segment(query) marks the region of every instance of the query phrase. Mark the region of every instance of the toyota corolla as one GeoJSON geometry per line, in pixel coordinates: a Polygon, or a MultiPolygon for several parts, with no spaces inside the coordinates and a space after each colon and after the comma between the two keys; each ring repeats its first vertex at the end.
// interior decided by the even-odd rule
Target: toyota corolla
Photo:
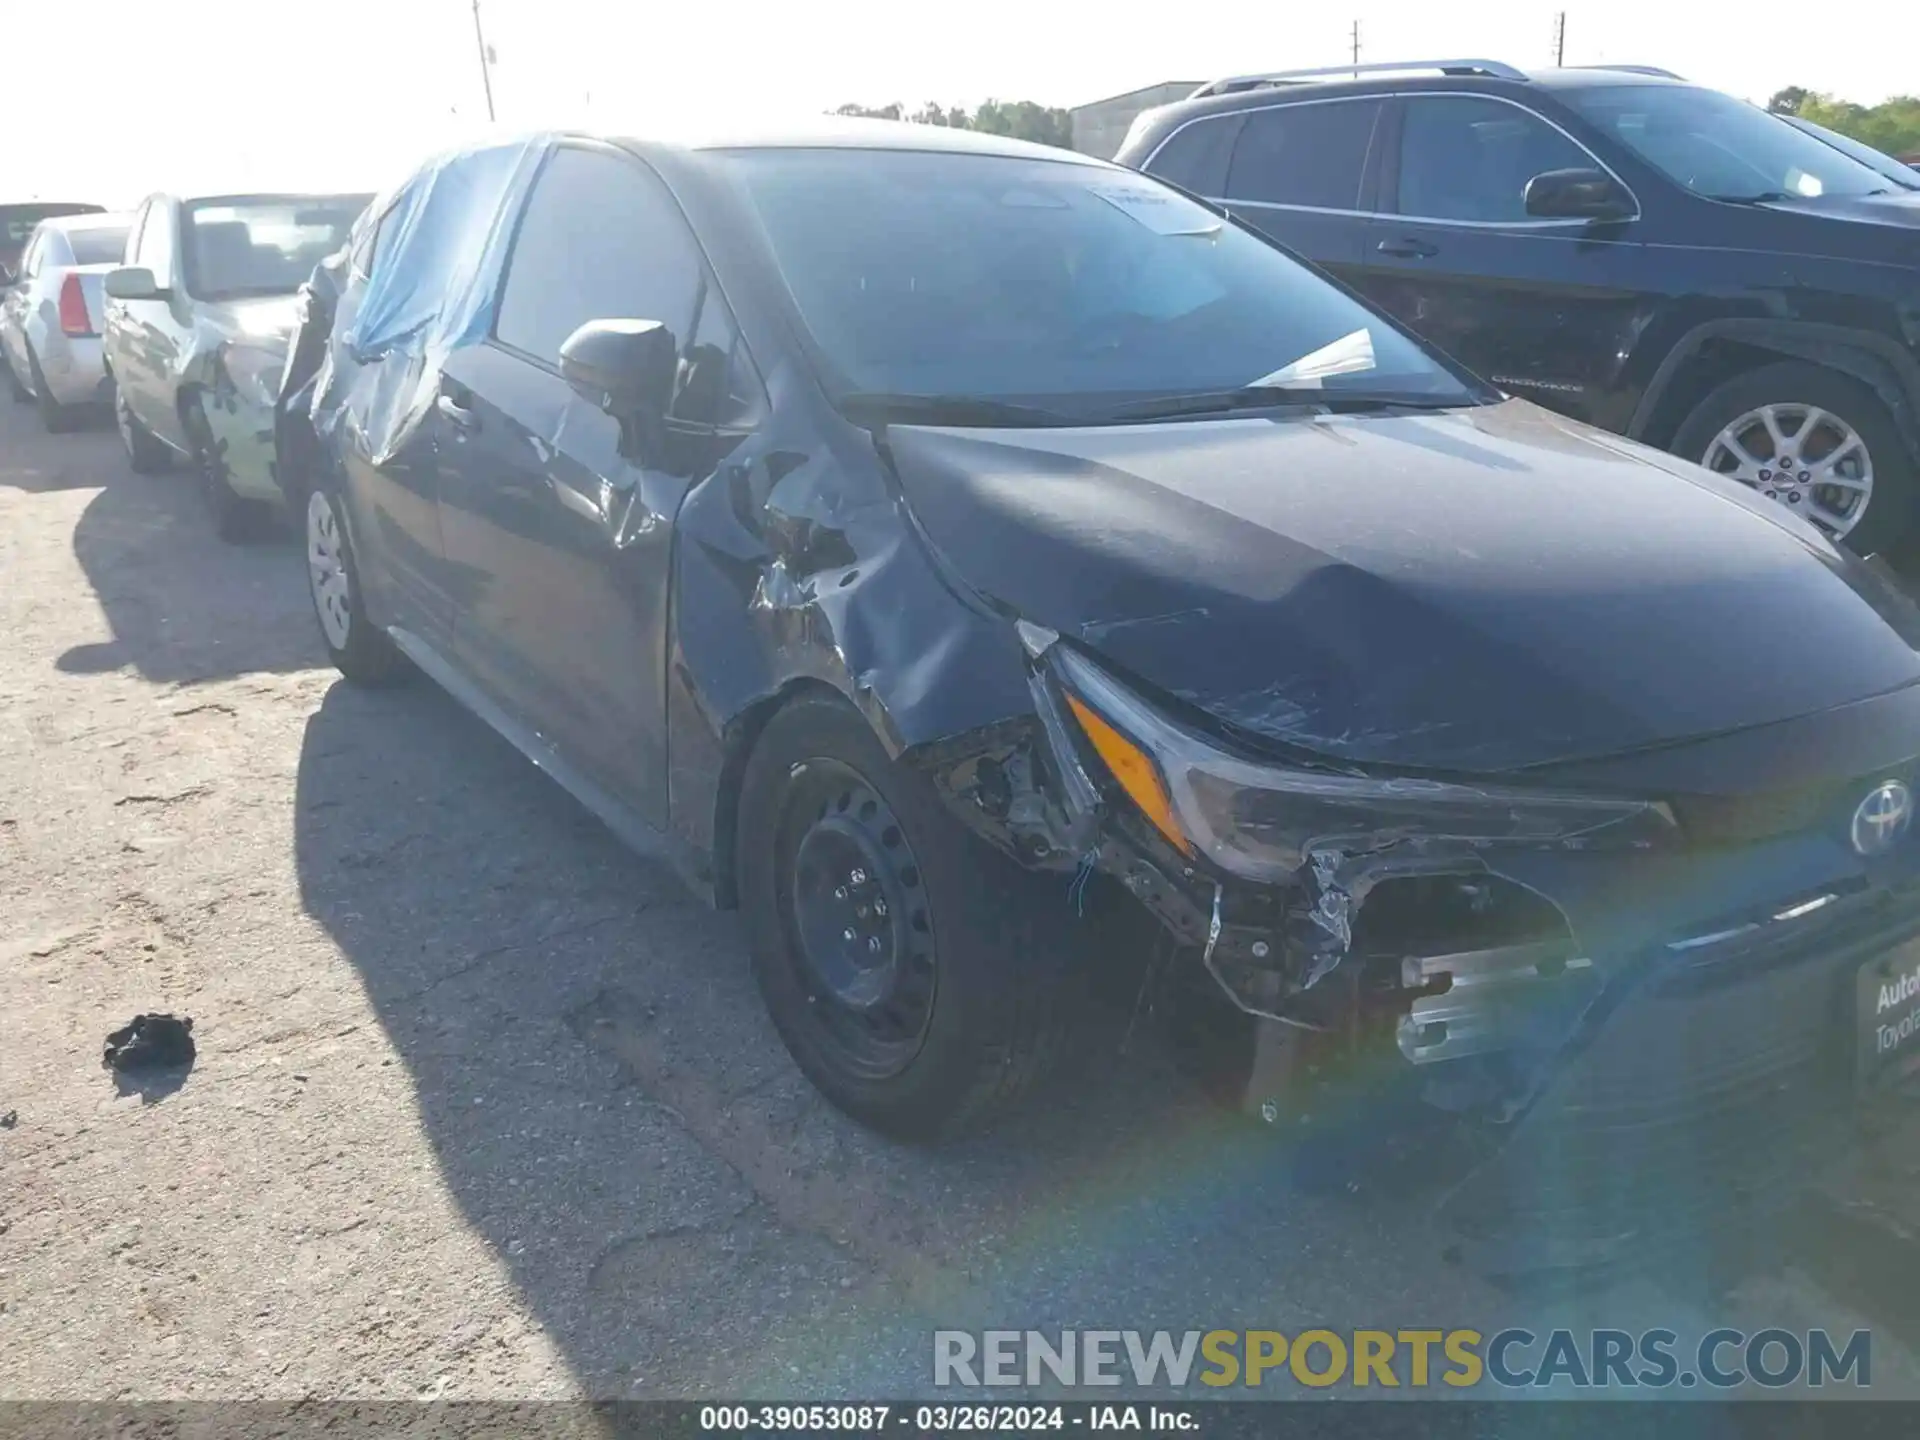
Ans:
{"type": "Polygon", "coordinates": [[[1029,1083],[1111,958],[1078,943],[1090,888],[1137,907],[1170,941],[1172,976],[1220,1022],[1206,1053],[1268,1117],[1308,1107],[1334,1078],[1452,1115],[1500,1154],[1453,1193],[1464,1232],[1507,1236],[1574,1215],[1574,1260],[1604,1251],[1701,1188],[1669,1181],[1796,1154],[1788,1138],[1906,1067],[1919,901],[1909,829],[1920,737],[1920,618],[1879,572],[1734,482],[1492,391],[1286,251],[1158,182],[1077,155],[936,128],[886,125],[680,145],[555,134],[435,160],[361,220],[337,300],[309,305],[281,461],[305,516],[311,591],[328,651],[350,680],[375,683],[416,667],[453,692],[630,840],[671,857],[704,894],[743,911],[760,988],[793,1058],[834,1104],[889,1133],[927,1137],[978,1119],[1029,1083]]]}

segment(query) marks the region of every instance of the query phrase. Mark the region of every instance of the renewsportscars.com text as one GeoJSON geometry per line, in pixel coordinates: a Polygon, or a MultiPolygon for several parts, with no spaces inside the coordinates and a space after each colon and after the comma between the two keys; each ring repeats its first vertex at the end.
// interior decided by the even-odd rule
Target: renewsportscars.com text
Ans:
{"type": "Polygon", "coordinates": [[[1495,1387],[1510,1389],[1734,1388],[1838,1385],[1864,1389],[1871,1385],[1871,1332],[1714,1329],[1687,1340],[1671,1330],[1532,1330],[1511,1328],[1487,1334],[1471,1329],[1244,1331],[1032,1330],[934,1331],[934,1385],[960,1388],[1036,1386],[1249,1389],[1279,1385],[1370,1388],[1495,1387]]]}

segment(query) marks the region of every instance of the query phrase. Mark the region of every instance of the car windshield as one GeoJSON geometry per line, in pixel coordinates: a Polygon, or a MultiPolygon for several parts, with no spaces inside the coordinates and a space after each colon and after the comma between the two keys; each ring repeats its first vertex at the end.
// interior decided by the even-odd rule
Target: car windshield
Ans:
{"type": "Polygon", "coordinates": [[[1823,141],[1746,102],[1715,91],[1673,84],[1573,89],[1562,93],[1568,104],[1588,120],[1676,182],[1705,197],[1742,201],[1864,195],[1889,190],[1888,180],[1823,141]]]}
{"type": "Polygon", "coordinates": [[[126,225],[116,225],[67,230],[67,239],[77,265],[89,265],[117,263],[123,260],[128,230],[126,225]]]}
{"type": "Polygon", "coordinates": [[[1129,401],[1267,386],[1414,397],[1467,405],[1481,398],[1422,348],[1353,299],[1275,248],[1147,177],[1085,164],[989,155],[857,149],[731,151],[725,158],[755,208],[811,341],[839,394],[956,398],[1033,405],[1090,419],[1129,401]]]}
{"type": "Polygon", "coordinates": [[[371,198],[363,195],[276,197],[194,203],[186,207],[183,226],[185,275],[189,292],[202,299],[292,293],[306,280],[320,260],[342,247],[353,223],[371,198]]]}

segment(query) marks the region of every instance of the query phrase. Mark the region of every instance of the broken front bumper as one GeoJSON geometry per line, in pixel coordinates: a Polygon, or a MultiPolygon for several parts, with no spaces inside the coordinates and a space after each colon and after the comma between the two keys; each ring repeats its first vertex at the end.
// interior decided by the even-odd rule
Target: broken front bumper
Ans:
{"type": "MultiPolygon", "coordinates": [[[[1456,1232],[1525,1266],[1599,1263],[1666,1226],[1692,1224],[1795,1173],[1803,1145],[1840,1136],[1859,1064],[1859,972],[1920,935],[1920,872],[1913,840],[1870,862],[1849,846],[1844,811],[1797,794],[1790,829],[1760,822],[1735,835],[1694,823],[1686,806],[1659,842],[1460,843],[1395,832],[1373,846],[1310,847],[1296,872],[1273,883],[1249,882],[1176,845],[1112,772],[1045,666],[1034,668],[1035,720],[928,757],[950,803],[982,833],[1029,864],[1073,876],[1104,871],[1154,914],[1235,1009],[1284,1038],[1256,1045],[1243,1098],[1270,1117],[1324,1106],[1286,1089],[1327,1070],[1456,1114],[1475,1135],[1481,1161],[1446,1202],[1456,1232]]],[[[1834,804],[1854,804],[1864,780],[1833,785],[1834,804]]]]}

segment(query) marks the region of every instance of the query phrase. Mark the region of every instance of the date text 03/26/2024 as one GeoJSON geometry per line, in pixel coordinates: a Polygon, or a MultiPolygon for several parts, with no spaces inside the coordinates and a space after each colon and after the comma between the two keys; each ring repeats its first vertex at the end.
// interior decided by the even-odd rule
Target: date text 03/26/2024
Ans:
{"type": "Polygon", "coordinates": [[[1201,1418],[1194,1408],[1140,1404],[1088,1405],[1009,1405],[936,1403],[915,1405],[703,1405],[698,1419],[701,1431],[716,1433],[790,1433],[806,1431],[883,1435],[896,1429],[908,1433],[976,1433],[997,1434],[1077,1430],[1126,1432],[1195,1433],[1201,1429],[1201,1418]]]}

